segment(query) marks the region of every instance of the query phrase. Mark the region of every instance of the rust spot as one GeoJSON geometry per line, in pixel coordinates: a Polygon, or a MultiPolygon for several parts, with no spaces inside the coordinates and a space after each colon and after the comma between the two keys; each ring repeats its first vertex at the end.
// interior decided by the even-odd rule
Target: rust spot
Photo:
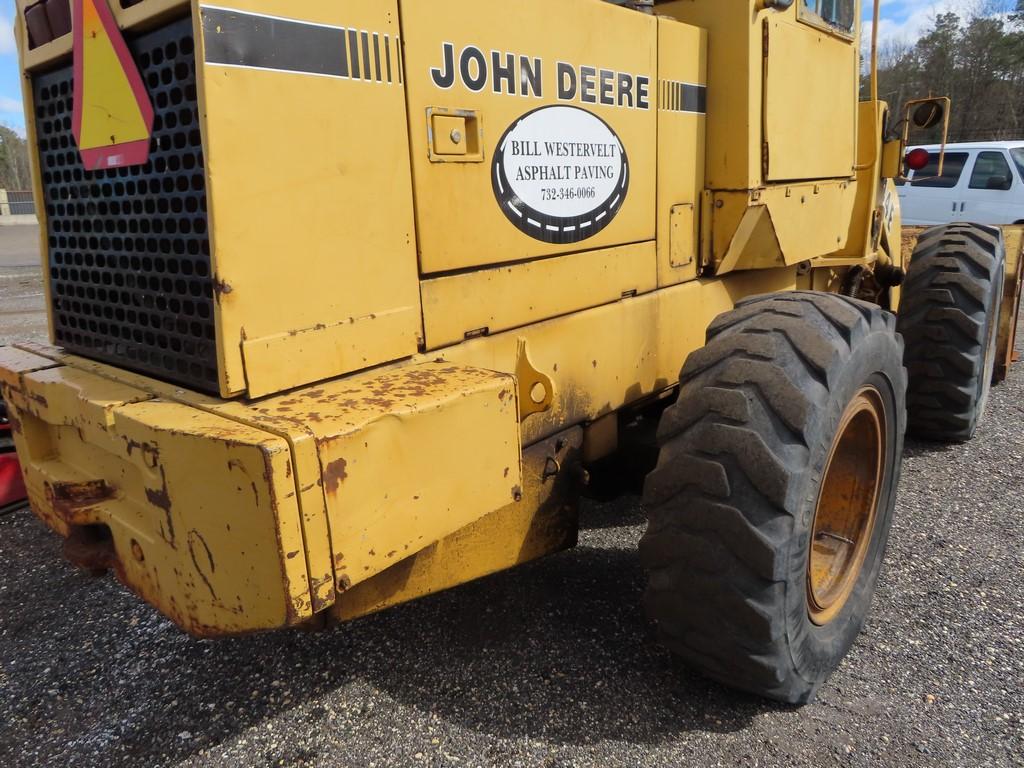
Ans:
{"type": "Polygon", "coordinates": [[[111,569],[120,570],[112,535],[109,528],[103,525],[70,526],[69,537],[64,540],[63,547],[64,557],[75,566],[88,571],[94,575],[102,575],[111,569]]]}
{"type": "Polygon", "coordinates": [[[507,478],[510,472],[510,467],[505,467],[504,470],[503,477],[507,478]]]}
{"type": "Polygon", "coordinates": [[[96,504],[112,498],[115,490],[107,484],[105,480],[93,480],[81,482],[57,482],[52,484],[52,502],[68,507],[76,507],[96,504]]]}
{"type": "Polygon", "coordinates": [[[197,530],[191,529],[188,535],[189,553],[195,569],[205,584],[214,600],[218,599],[216,594],[208,577],[200,565],[200,560],[204,559],[208,566],[211,574],[215,572],[215,565],[212,554],[202,535],[197,530]],[[197,543],[202,546],[202,553],[206,558],[197,557],[196,551],[197,543]]]}
{"type": "Polygon", "coordinates": [[[330,493],[336,493],[342,481],[346,479],[347,475],[346,469],[347,465],[347,461],[343,458],[339,458],[328,465],[324,473],[323,478],[326,489],[330,493]]]}
{"type": "Polygon", "coordinates": [[[507,392],[504,389],[500,390],[498,394],[498,398],[500,402],[504,402],[507,392]]]}
{"type": "Polygon", "coordinates": [[[520,502],[522,499],[522,491],[521,486],[517,485],[512,488],[512,497],[515,502],[520,502]]]}
{"type": "Polygon", "coordinates": [[[375,556],[376,556],[375,550],[371,549],[368,553],[368,555],[372,557],[375,556]]]}
{"type": "Polygon", "coordinates": [[[293,559],[297,556],[298,556],[299,552],[298,550],[297,550],[289,552],[286,556],[288,560],[293,559]]]}
{"type": "Polygon", "coordinates": [[[20,434],[22,431],[22,426],[20,420],[12,413],[8,413],[8,419],[11,429],[15,433],[20,434]]]}
{"type": "Polygon", "coordinates": [[[339,592],[343,592],[347,590],[351,587],[351,579],[346,575],[340,575],[337,579],[336,583],[337,591],[339,592]]]}
{"type": "Polygon", "coordinates": [[[48,402],[46,398],[42,395],[35,392],[30,391],[26,393],[29,399],[34,401],[46,409],[48,406],[48,402]]]}
{"type": "Polygon", "coordinates": [[[314,613],[320,612],[329,607],[335,598],[335,588],[333,576],[329,573],[320,578],[311,580],[311,606],[314,613]],[[320,594],[325,585],[329,587],[326,591],[326,594],[322,596],[320,594]]]}
{"type": "Polygon", "coordinates": [[[233,292],[233,287],[221,278],[219,276],[214,279],[213,288],[215,295],[218,301],[222,295],[226,295],[233,292]]]}
{"type": "Polygon", "coordinates": [[[341,553],[337,553],[334,558],[335,564],[337,566],[341,566],[342,561],[344,560],[344,555],[341,553]]]}
{"type": "Polygon", "coordinates": [[[146,489],[146,496],[148,501],[155,506],[161,509],[165,512],[169,513],[171,508],[171,502],[165,485],[158,490],[154,490],[149,488],[146,489]]]}
{"type": "Polygon", "coordinates": [[[160,467],[160,471],[162,480],[161,488],[157,491],[146,487],[146,495],[147,499],[151,504],[160,509],[165,513],[165,524],[161,525],[162,535],[171,547],[175,547],[175,534],[173,520],[171,510],[171,501],[169,495],[165,471],[163,467],[160,467]]]}
{"type": "Polygon", "coordinates": [[[598,363],[596,359],[592,361],[592,364],[595,369],[598,365],[598,363]]]}
{"type": "Polygon", "coordinates": [[[388,558],[392,558],[397,552],[396,550],[392,550],[387,553],[386,557],[388,558]]]}

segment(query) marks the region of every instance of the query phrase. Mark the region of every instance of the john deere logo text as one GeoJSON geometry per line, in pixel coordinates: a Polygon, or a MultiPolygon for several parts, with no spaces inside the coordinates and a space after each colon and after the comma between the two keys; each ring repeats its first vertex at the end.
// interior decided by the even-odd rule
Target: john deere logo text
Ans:
{"type": "MultiPolygon", "coordinates": [[[[457,52],[454,44],[446,42],[442,44],[440,64],[430,70],[431,79],[436,87],[447,90],[458,84],[475,93],[487,91],[500,95],[527,96],[543,99],[545,95],[545,63],[541,58],[508,52],[494,51],[488,53],[470,44],[457,52]]],[[[555,96],[558,101],[632,109],[650,110],[650,77],[606,68],[573,65],[565,62],[557,62],[554,66],[555,80],[555,96]]]]}

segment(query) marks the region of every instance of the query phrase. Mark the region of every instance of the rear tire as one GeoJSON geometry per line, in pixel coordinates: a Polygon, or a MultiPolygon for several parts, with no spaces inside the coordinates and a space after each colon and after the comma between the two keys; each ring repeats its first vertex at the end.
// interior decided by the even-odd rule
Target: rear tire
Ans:
{"type": "Polygon", "coordinates": [[[999,318],[1005,281],[1005,247],[1000,229],[972,224],[955,224],[933,228],[923,233],[914,252],[903,291],[897,326],[906,343],[905,363],[909,374],[908,403],[909,430],[915,437],[942,442],[962,442],[972,439],[984,414],[993,378],[997,349],[999,318]]]}
{"type": "MultiPolygon", "coordinates": [[[[665,412],[659,431],[660,459],[644,486],[649,525],[640,543],[640,558],[650,574],[644,601],[665,645],[685,663],[730,686],[789,703],[807,703],[845,655],[861,628],[870,605],[887,542],[898,483],[906,417],[904,407],[906,380],[894,317],[876,306],[830,294],[797,292],[750,298],[711,325],[706,346],[690,355],[680,375],[679,401],[665,412]],[[875,404],[877,435],[869,522],[851,528],[845,582],[826,582],[817,590],[811,574],[813,533],[846,540],[835,532],[822,534],[818,523],[825,500],[821,487],[837,488],[831,460],[847,437],[851,408],[865,392],[875,404]]],[[[843,448],[845,459],[855,473],[869,460],[843,448]]]]}

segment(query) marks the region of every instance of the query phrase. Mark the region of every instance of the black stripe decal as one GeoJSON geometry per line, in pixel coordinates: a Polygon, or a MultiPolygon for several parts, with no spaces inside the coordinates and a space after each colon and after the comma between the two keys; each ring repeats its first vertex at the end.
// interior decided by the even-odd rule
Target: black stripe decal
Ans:
{"type": "Polygon", "coordinates": [[[351,77],[359,80],[361,76],[360,71],[358,32],[355,30],[348,30],[349,49],[351,66],[351,77]]]}
{"type": "Polygon", "coordinates": [[[205,59],[208,63],[344,77],[348,73],[338,55],[338,40],[342,29],[245,13],[234,10],[203,7],[201,11],[205,46],[205,59]]]}
{"type": "Polygon", "coordinates": [[[393,78],[391,54],[390,43],[390,35],[384,35],[385,49],[385,59],[386,63],[387,79],[389,83],[393,83],[393,78]]]}
{"type": "Polygon", "coordinates": [[[368,32],[364,31],[361,33],[362,41],[363,65],[363,70],[365,79],[368,80],[372,79],[371,69],[370,50],[369,36],[368,32]]]}
{"type": "Polygon", "coordinates": [[[707,88],[702,86],[683,84],[683,102],[682,107],[683,111],[705,114],[707,110],[707,88]]]}
{"type": "Polygon", "coordinates": [[[373,42],[375,66],[375,74],[377,82],[381,82],[382,78],[381,69],[380,38],[379,33],[373,33],[373,42]]]}
{"type": "Polygon", "coordinates": [[[340,64],[341,76],[347,78],[349,75],[349,59],[347,43],[347,36],[342,32],[338,37],[340,44],[340,54],[338,59],[340,64]]]}
{"type": "Polygon", "coordinates": [[[668,80],[662,82],[660,91],[662,96],[659,109],[663,111],[706,114],[707,108],[707,91],[706,86],[668,80]]]}

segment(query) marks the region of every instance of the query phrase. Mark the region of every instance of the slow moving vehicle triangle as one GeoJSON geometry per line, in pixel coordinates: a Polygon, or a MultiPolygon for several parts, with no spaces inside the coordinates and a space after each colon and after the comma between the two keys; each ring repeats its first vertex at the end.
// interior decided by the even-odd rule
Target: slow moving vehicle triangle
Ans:
{"type": "Polygon", "coordinates": [[[85,168],[90,171],[143,164],[148,160],[154,115],[154,110],[140,75],[106,0],[73,0],[74,28],[74,106],[72,130],[85,168]]]}

